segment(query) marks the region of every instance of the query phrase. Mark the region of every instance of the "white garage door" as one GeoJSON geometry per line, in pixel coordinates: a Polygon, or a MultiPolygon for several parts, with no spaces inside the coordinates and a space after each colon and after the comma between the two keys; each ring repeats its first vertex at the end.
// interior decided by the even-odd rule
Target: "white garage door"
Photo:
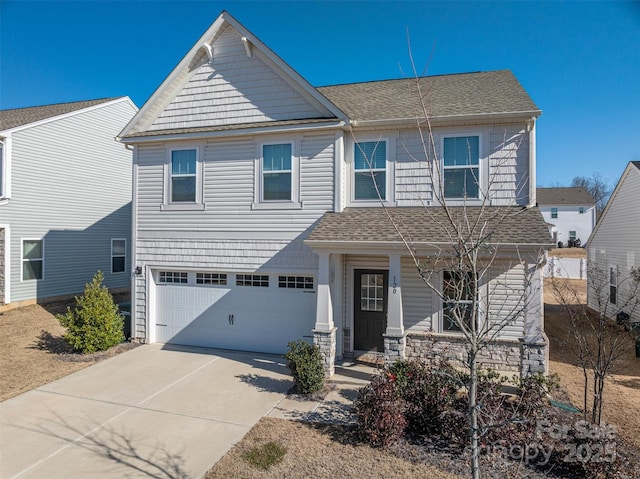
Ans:
{"type": "Polygon", "coordinates": [[[314,278],[301,276],[255,275],[216,274],[188,272],[157,272],[156,301],[155,317],[156,321],[156,338],[157,342],[207,347],[273,353],[286,353],[288,342],[299,339],[311,340],[315,322],[316,300],[314,278]],[[210,284],[197,284],[198,280],[210,284]]]}

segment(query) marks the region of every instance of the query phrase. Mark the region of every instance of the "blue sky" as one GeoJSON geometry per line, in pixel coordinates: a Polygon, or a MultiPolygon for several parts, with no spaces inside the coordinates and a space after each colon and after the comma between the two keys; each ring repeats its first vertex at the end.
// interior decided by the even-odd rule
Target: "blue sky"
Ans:
{"type": "Polygon", "coordinates": [[[428,65],[428,75],[504,69],[511,69],[543,112],[538,124],[538,186],[568,185],[574,176],[600,172],[613,186],[629,160],[640,160],[640,2],[539,2],[315,1],[282,2],[216,1],[38,1],[0,0],[0,109],[14,108],[96,98],[128,95],[140,107],[223,9],[228,11],[314,86],[410,76],[407,31],[415,61],[421,71],[428,65]]]}

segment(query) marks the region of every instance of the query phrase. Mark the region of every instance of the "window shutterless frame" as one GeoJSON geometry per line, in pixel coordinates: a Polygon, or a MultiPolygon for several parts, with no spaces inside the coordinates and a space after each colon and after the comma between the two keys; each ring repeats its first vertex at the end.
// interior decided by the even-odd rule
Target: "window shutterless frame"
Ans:
{"type": "Polygon", "coordinates": [[[111,238],[111,273],[122,273],[126,271],[126,239],[120,238],[111,238]]]}
{"type": "Polygon", "coordinates": [[[361,201],[377,201],[381,200],[386,201],[388,198],[388,143],[387,139],[376,139],[374,140],[366,140],[356,141],[353,146],[352,201],[356,202],[361,201]]]}
{"type": "Polygon", "coordinates": [[[44,280],[45,266],[45,248],[44,239],[37,239],[23,238],[21,241],[21,281],[25,281],[44,280]]]}
{"type": "Polygon", "coordinates": [[[441,136],[442,178],[443,195],[446,199],[457,200],[481,200],[481,192],[483,187],[481,162],[482,154],[482,134],[460,134],[458,135],[445,135],[441,136]]]}
{"type": "Polygon", "coordinates": [[[203,178],[204,174],[203,155],[203,146],[196,144],[185,144],[178,146],[174,146],[165,150],[166,154],[164,169],[164,197],[161,210],[192,210],[204,209],[203,194],[203,178]]]}
{"type": "Polygon", "coordinates": [[[255,165],[254,200],[252,204],[252,209],[299,209],[303,207],[300,198],[300,167],[301,160],[299,150],[299,139],[274,139],[273,141],[261,142],[257,144],[255,165]]]}

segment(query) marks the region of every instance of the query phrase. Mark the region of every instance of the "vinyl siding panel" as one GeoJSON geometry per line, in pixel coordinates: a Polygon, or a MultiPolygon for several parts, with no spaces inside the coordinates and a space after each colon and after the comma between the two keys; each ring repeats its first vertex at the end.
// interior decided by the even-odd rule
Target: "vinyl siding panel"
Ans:
{"type": "Polygon", "coordinates": [[[149,131],[176,128],[187,128],[307,118],[321,118],[327,116],[326,112],[322,113],[308,101],[291,85],[284,80],[265,60],[261,53],[255,50],[249,59],[242,42],[240,34],[228,26],[213,44],[213,66],[209,64],[206,55],[202,54],[202,64],[196,67],[180,91],[155,120],[149,129],[149,131]]]}
{"type": "Polygon", "coordinates": [[[514,264],[496,262],[487,272],[489,276],[487,283],[486,299],[481,301],[489,301],[481,306],[488,314],[487,319],[488,323],[492,328],[503,327],[499,337],[503,339],[517,339],[523,337],[526,299],[525,287],[526,283],[524,264],[514,264]]]}
{"type": "Polygon", "coordinates": [[[12,197],[8,203],[0,207],[2,222],[11,225],[11,302],[76,293],[80,292],[98,269],[103,270],[106,285],[112,289],[130,286],[131,208],[131,152],[113,139],[136,112],[129,102],[120,101],[44,124],[12,133],[12,197]],[[23,238],[43,239],[45,244],[44,281],[21,281],[21,242],[23,238]],[[127,259],[124,273],[111,274],[111,238],[123,238],[127,240],[127,259]]]}
{"type": "Polygon", "coordinates": [[[419,275],[413,261],[408,257],[402,259],[401,267],[402,281],[402,292],[404,325],[407,333],[420,332],[427,332],[437,327],[438,315],[440,301],[436,294],[428,287],[419,275]]]}
{"type": "Polygon", "coordinates": [[[237,233],[241,239],[252,232],[277,233],[296,235],[302,233],[326,212],[333,209],[334,191],[334,134],[302,135],[288,138],[277,137],[277,141],[295,141],[299,148],[299,181],[301,209],[254,209],[256,162],[262,142],[273,141],[272,137],[263,137],[217,140],[209,140],[203,144],[203,192],[204,210],[162,210],[164,190],[164,165],[168,149],[175,146],[169,143],[138,146],[137,156],[138,172],[137,195],[138,207],[137,230],[143,238],[148,231],[161,231],[184,232],[187,237],[189,231],[237,233]]]}
{"type": "MultiPolygon", "coordinates": [[[[628,173],[623,177],[616,193],[611,199],[607,210],[600,220],[598,227],[589,242],[588,249],[588,305],[598,311],[598,293],[607,306],[610,315],[614,315],[627,298],[628,294],[623,280],[629,277],[630,268],[640,268],[640,171],[630,164],[628,173]],[[618,295],[620,299],[617,306],[608,304],[609,283],[608,276],[610,267],[618,268],[619,274],[619,282],[618,295]],[[603,274],[603,278],[593,276],[603,274]]],[[[640,321],[640,308],[636,307],[631,314],[633,321],[640,321]]],[[[628,313],[630,308],[626,308],[628,313]]]]}
{"type": "Polygon", "coordinates": [[[517,204],[526,205],[529,199],[529,136],[523,126],[509,126],[497,125],[492,128],[490,135],[489,173],[488,184],[492,204],[497,206],[517,204]]]}

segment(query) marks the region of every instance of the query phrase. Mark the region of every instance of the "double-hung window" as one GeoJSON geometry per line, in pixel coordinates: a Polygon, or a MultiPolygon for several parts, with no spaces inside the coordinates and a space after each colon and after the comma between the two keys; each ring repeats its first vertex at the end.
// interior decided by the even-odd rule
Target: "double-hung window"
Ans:
{"type": "Polygon", "coordinates": [[[387,184],[387,142],[383,140],[375,141],[357,142],[354,146],[354,174],[353,197],[354,201],[381,200],[387,200],[386,182],[387,184]]]}
{"type": "Polygon", "coordinates": [[[195,203],[197,198],[197,149],[177,149],[171,151],[170,168],[170,193],[171,203],[195,203]]]}
{"type": "Polygon", "coordinates": [[[462,325],[469,329],[471,328],[473,312],[473,307],[477,293],[474,286],[473,275],[470,273],[466,273],[458,271],[443,271],[443,294],[444,298],[443,305],[443,332],[462,332],[462,325]]]}
{"type": "Polygon", "coordinates": [[[480,199],[480,141],[479,136],[457,136],[443,138],[443,175],[444,197],[447,199],[480,199]]]}
{"type": "Polygon", "coordinates": [[[111,273],[120,273],[125,271],[126,265],[126,239],[111,239],[111,273]]]}
{"type": "Polygon", "coordinates": [[[558,217],[558,208],[556,207],[552,207],[551,210],[551,218],[553,219],[557,219],[558,217]]]}
{"type": "Polygon", "coordinates": [[[36,240],[26,239],[22,241],[22,281],[35,280],[40,280],[44,279],[44,240],[36,240]]]}
{"type": "Polygon", "coordinates": [[[262,201],[292,201],[293,197],[292,193],[293,189],[292,150],[292,143],[282,143],[280,144],[266,144],[262,145],[262,201]]]}
{"type": "Polygon", "coordinates": [[[579,214],[584,214],[585,209],[583,208],[585,207],[579,207],[579,214]]]}

